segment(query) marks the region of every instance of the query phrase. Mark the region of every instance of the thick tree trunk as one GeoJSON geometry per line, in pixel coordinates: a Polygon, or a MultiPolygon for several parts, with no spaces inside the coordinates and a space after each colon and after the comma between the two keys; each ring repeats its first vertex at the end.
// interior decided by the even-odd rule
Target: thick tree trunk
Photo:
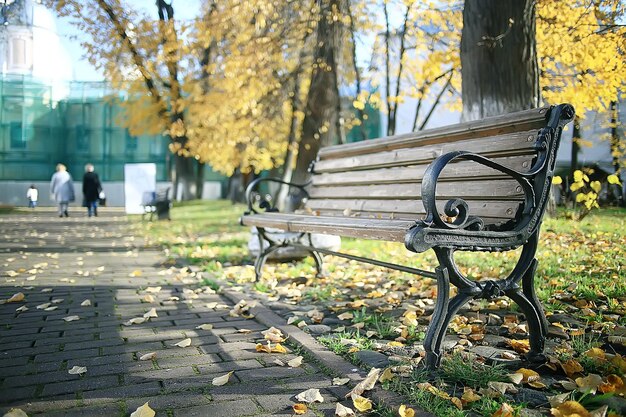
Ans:
{"type": "Polygon", "coordinates": [[[337,89],[337,67],[334,53],[339,49],[340,38],[339,33],[339,21],[334,21],[331,17],[332,8],[340,9],[340,0],[317,0],[317,4],[320,9],[320,15],[317,27],[317,47],[314,57],[314,62],[318,64],[313,69],[311,83],[305,106],[305,117],[303,122],[302,135],[299,146],[295,169],[292,176],[292,182],[303,183],[309,179],[308,168],[316,156],[320,146],[332,144],[339,136],[337,130],[337,120],[339,116],[336,112],[338,105],[339,95],[337,89]]]}
{"type": "Polygon", "coordinates": [[[173,177],[173,196],[175,200],[180,201],[192,200],[192,199],[196,198],[197,183],[196,182],[197,177],[195,168],[196,164],[196,159],[182,156],[176,154],[174,155],[175,169],[173,177]]]}
{"type": "Polygon", "coordinates": [[[509,112],[537,107],[539,102],[539,90],[535,35],[535,0],[466,0],[463,12],[463,25],[461,45],[463,120],[468,121],[509,112]]]}

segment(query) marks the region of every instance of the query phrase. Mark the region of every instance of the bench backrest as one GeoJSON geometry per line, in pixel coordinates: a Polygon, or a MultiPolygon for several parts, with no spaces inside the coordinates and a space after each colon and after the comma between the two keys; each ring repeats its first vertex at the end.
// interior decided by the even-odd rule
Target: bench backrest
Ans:
{"type": "MultiPolygon", "coordinates": [[[[505,166],[521,172],[527,171],[532,165],[537,153],[535,146],[540,129],[546,127],[549,106],[470,122],[396,136],[322,148],[312,169],[312,185],[309,190],[310,197],[306,204],[306,210],[322,215],[367,217],[374,218],[417,219],[426,213],[421,201],[421,182],[426,168],[438,156],[453,151],[467,151],[481,154],[505,166]]],[[[450,164],[443,172],[437,187],[437,204],[442,206],[451,198],[461,198],[466,201],[472,214],[482,217],[486,224],[499,224],[514,218],[523,200],[522,189],[516,181],[493,169],[468,161],[450,164]]]]}

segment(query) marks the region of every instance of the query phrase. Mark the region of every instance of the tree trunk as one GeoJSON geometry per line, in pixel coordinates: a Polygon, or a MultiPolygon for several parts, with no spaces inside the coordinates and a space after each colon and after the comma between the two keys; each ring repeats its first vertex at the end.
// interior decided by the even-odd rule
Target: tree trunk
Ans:
{"type": "Polygon", "coordinates": [[[196,183],[196,193],[195,198],[198,199],[202,199],[203,195],[204,181],[204,176],[205,168],[206,164],[199,161],[197,162],[196,183]]]}
{"type": "Polygon", "coordinates": [[[173,196],[176,201],[184,201],[196,198],[197,183],[196,182],[197,177],[195,167],[196,159],[174,154],[175,168],[173,179],[173,196]]]}
{"type": "Polygon", "coordinates": [[[537,107],[539,102],[539,89],[535,34],[535,0],[465,0],[461,46],[462,86],[463,112],[462,117],[464,121],[474,120],[494,115],[537,107]]]}
{"type": "Polygon", "coordinates": [[[331,17],[332,8],[340,9],[340,0],[316,0],[320,11],[317,27],[316,42],[317,48],[314,55],[315,66],[312,74],[311,83],[307,98],[301,138],[298,150],[296,166],[292,176],[292,181],[296,183],[305,183],[309,177],[308,168],[317,155],[320,146],[333,144],[338,139],[337,124],[337,119],[339,115],[335,112],[338,107],[339,94],[337,90],[337,67],[335,59],[335,53],[339,48],[340,37],[339,30],[340,21],[334,21],[331,17]]]}

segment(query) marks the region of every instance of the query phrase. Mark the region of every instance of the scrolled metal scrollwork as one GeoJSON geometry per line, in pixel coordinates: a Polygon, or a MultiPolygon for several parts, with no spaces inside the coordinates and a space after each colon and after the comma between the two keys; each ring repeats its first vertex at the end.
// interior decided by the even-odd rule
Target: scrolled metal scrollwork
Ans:
{"type": "Polygon", "coordinates": [[[422,199],[427,215],[423,221],[425,225],[448,229],[461,229],[478,231],[484,229],[484,223],[480,217],[470,215],[468,204],[463,199],[457,198],[448,200],[444,208],[444,214],[454,220],[448,222],[442,218],[436,205],[436,186],[441,173],[448,164],[456,160],[470,160],[499,171],[515,179],[520,185],[524,194],[523,213],[527,214],[534,208],[535,200],[535,193],[527,174],[519,172],[504,166],[478,154],[462,151],[456,151],[442,155],[433,161],[426,170],[422,184],[422,199]]]}
{"type": "Polygon", "coordinates": [[[309,184],[297,184],[286,182],[280,179],[271,177],[269,178],[258,178],[251,182],[246,189],[245,195],[248,208],[248,213],[253,213],[257,214],[261,211],[266,212],[277,212],[279,211],[275,204],[276,199],[269,193],[262,194],[256,190],[259,185],[265,182],[270,182],[297,188],[303,195],[305,199],[309,197],[305,187],[309,184]]]}

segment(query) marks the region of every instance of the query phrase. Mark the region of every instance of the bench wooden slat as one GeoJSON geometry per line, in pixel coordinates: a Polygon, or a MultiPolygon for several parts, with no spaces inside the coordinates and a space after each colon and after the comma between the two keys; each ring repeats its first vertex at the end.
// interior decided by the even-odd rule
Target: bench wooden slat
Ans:
{"type": "Polygon", "coordinates": [[[541,108],[512,113],[480,120],[400,135],[347,144],[331,146],[320,149],[319,154],[320,160],[345,156],[377,152],[402,148],[409,146],[422,146],[437,143],[442,143],[503,134],[514,132],[539,129],[545,126],[546,122],[545,118],[548,107],[541,108]]]}
{"type": "MultiPolygon", "coordinates": [[[[421,200],[370,200],[332,199],[312,199],[307,202],[307,208],[313,211],[318,211],[321,215],[325,215],[325,210],[330,210],[334,212],[342,211],[346,210],[353,214],[364,212],[376,214],[378,212],[405,213],[412,213],[417,219],[419,215],[425,214],[425,210],[421,200]]],[[[520,203],[514,201],[467,200],[471,215],[506,219],[514,218],[520,203]]],[[[443,208],[447,200],[440,200],[437,205],[443,214],[443,208]]]]}
{"type": "MultiPolygon", "coordinates": [[[[366,199],[421,199],[421,183],[388,184],[341,186],[315,187],[310,190],[310,198],[315,199],[332,199],[343,198],[366,199]]],[[[519,199],[523,196],[522,189],[516,181],[507,179],[495,180],[476,181],[442,182],[437,186],[437,195],[444,198],[490,199],[519,199]]]]}
{"type": "MultiPolygon", "coordinates": [[[[429,164],[424,164],[402,167],[372,169],[368,170],[317,174],[312,177],[313,188],[320,186],[399,183],[400,182],[415,182],[421,180],[429,164]]],[[[491,168],[469,161],[463,161],[450,164],[442,173],[440,180],[475,180],[481,178],[508,178],[503,174],[491,168]]],[[[494,161],[512,169],[523,172],[530,168],[533,157],[528,155],[502,158],[494,158],[494,161]]]]}
{"type": "Polygon", "coordinates": [[[331,217],[300,214],[263,213],[242,217],[242,223],[248,226],[269,227],[294,232],[311,232],[379,240],[402,241],[407,231],[415,222],[414,220],[388,220],[346,217],[331,217]]]}
{"type": "Polygon", "coordinates": [[[534,144],[538,136],[538,130],[517,132],[510,134],[470,140],[461,142],[455,142],[436,144],[414,148],[410,147],[374,153],[331,159],[321,160],[315,163],[314,172],[318,173],[381,167],[389,167],[430,163],[436,158],[446,153],[459,150],[483,154],[488,157],[495,158],[523,154],[535,154],[534,144]]]}

